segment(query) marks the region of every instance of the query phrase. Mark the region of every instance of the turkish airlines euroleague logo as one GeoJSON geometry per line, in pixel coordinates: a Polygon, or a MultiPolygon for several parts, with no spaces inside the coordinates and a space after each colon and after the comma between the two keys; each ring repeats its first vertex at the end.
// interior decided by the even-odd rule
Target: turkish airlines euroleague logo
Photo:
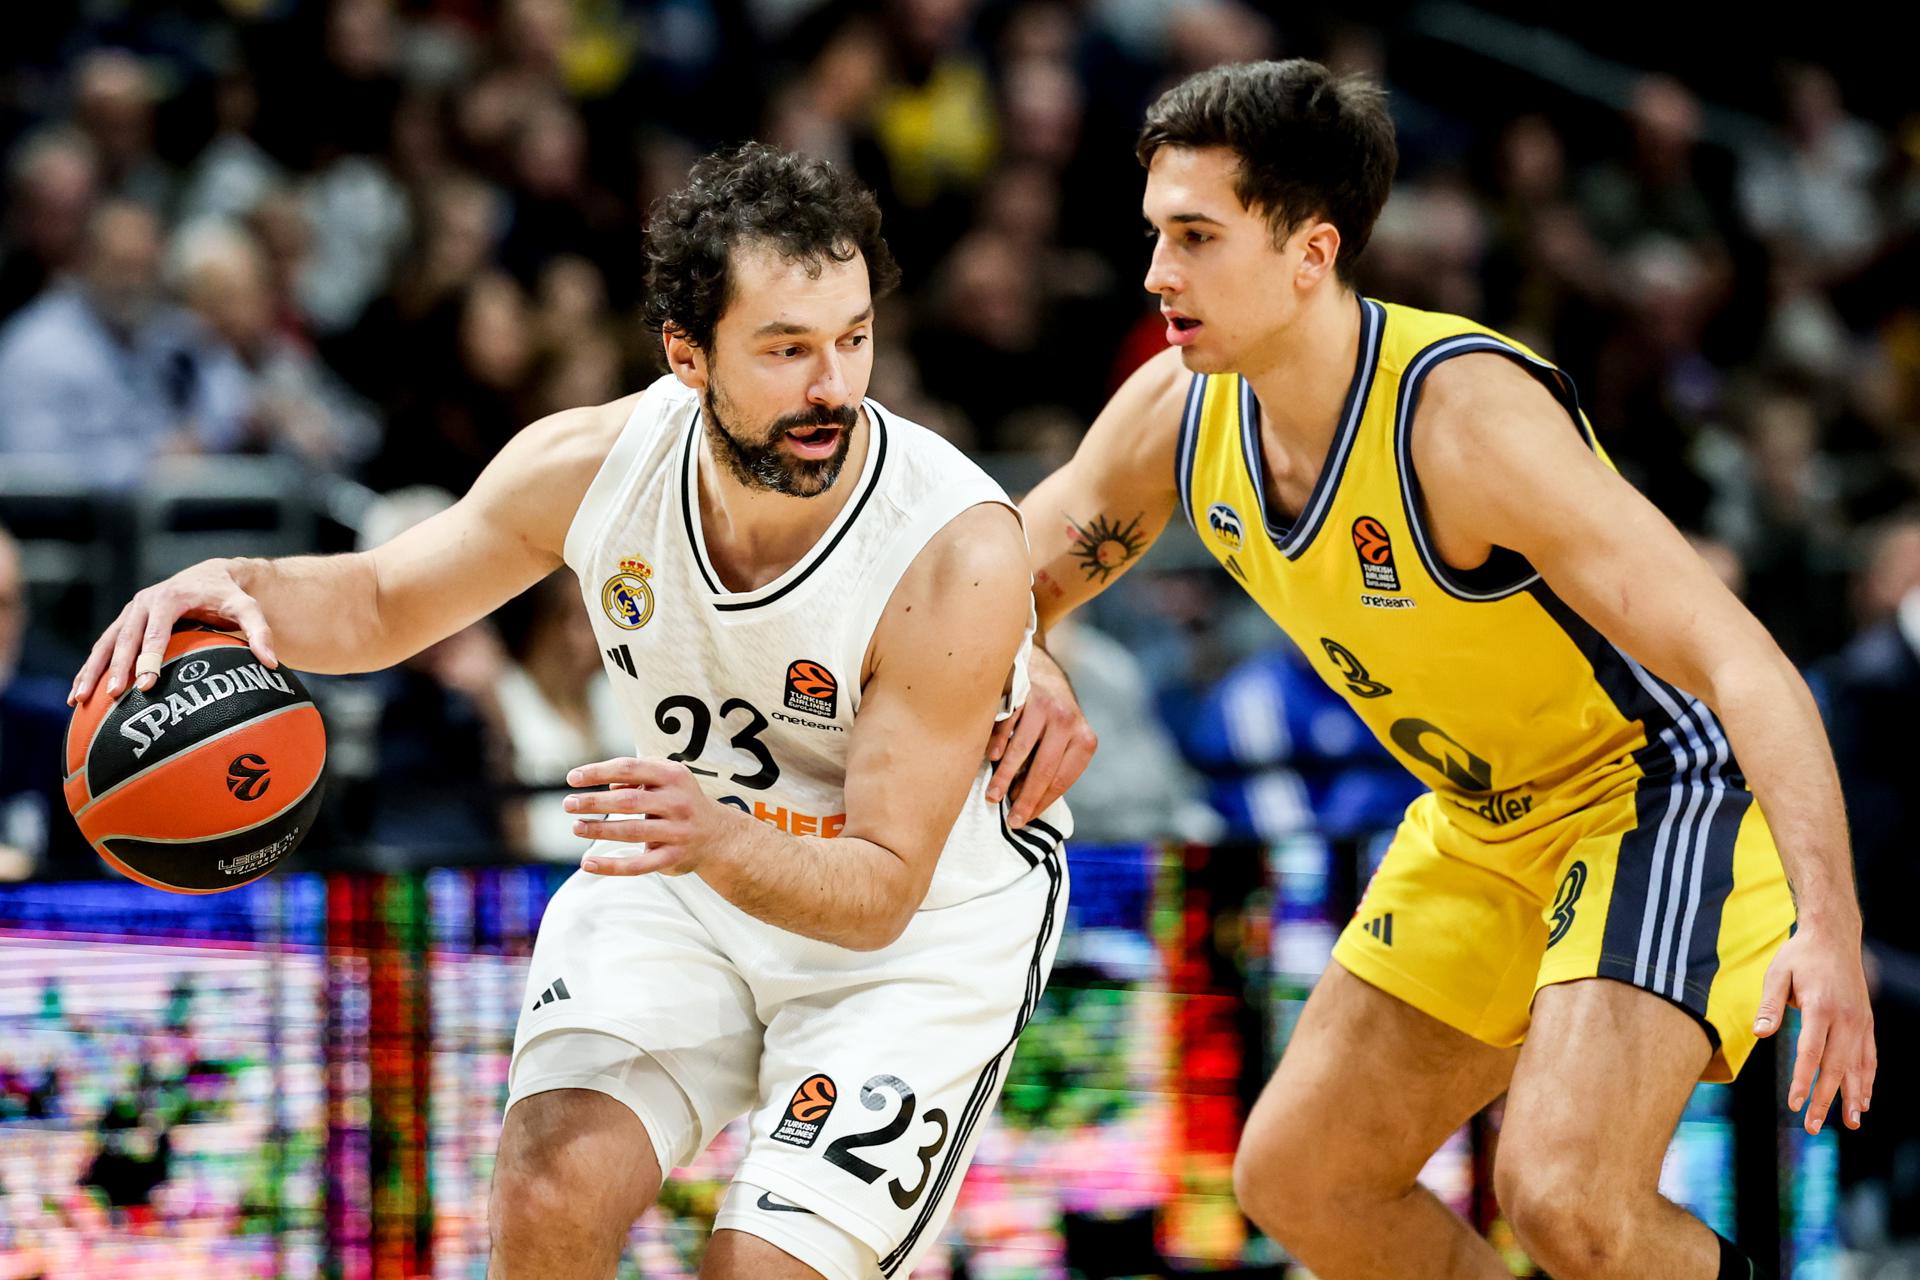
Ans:
{"type": "Polygon", "coordinates": [[[829,720],[835,718],[837,705],[837,681],[830,671],[821,664],[811,660],[796,660],[790,664],[786,674],[785,706],[790,709],[829,720]]]}
{"type": "Polygon", "coordinates": [[[1384,525],[1374,517],[1364,516],[1356,520],[1352,527],[1352,536],[1366,589],[1383,591],[1398,591],[1402,588],[1394,565],[1390,537],[1384,525]]]}
{"type": "Polygon", "coordinates": [[[815,1073],[802,1082],[793,1095],[772,1136],[777,1141],[805,1148],[814,1144],[832,1111],[837,1097],[837,1088],[830,1077],[822,1073],[815,1073]]]}
{"type": "Polygon", "coordinates": [[[226,784],[231,792],[240,800],[250,802],[258,799],[265,794],[270,785],[269,767],[263,757],[253,753],[248,753],[237,757],[230,763],[227,771],[226,784]]]}

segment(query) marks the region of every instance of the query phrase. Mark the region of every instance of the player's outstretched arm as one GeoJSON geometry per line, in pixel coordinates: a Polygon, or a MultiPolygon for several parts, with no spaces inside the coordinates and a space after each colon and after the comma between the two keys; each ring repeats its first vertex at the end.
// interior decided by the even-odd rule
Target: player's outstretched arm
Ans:
{"type": "Polygon", "coordinates": [[[610,405],[569,410],[530,425],[507,444],[459,502],[377,548],[362,553],[277,559],[234,558],[204,561],[137,593],[94,645],[70,692],[70,702],[80,702],[104,679],[110,697],[118,694],[139,669],[141,688],[150,687],[175,622],[185,618],[239,630],[263,663],[325,673],[380,669],[406,658],[484,616],[556,567],[572,515],[632,404],[632,397],[610,405]]]}
{"type": "MultiPolygon", "coordinates": [[[[1192,378],[1172,348],[1150,359],[1123,384],[1094,422],[1072,460],[1033,489],[1021,503],[1034,573],[1034,591],[1042,632],[1124,574],[1162,533],[1178,500],[1174,456],[1182,410],[1192,378]]],[[[988,751],[997,766],[986,797],[995,804],[1013,788],[1009,823],[1018,827],[1048,807],[1071,786],[1090,761],[1096,742],[1058,665],[1037,648],[1026,706],[997,727],[988,751]]]]}
{"type": "Polygon", "coordinates": [[[1525,555],[1561,599],[1613,643],[1665,680],[1705,701],[1717,714],[1776,839],[1796,904],[1799,925],[1768,970],[1755,1029],[1763,1037],[1780,1028],[1788,1002],[1802,1009],[1802,1028],[1789,1102],[1795,1111],[1807,1100],[1806,1128],[1817,1133],[1838,1090],[1844,1089],[1846,1124],[1856,1128],[1870,1098],[1877,1062],[1861,950],[1861,933],[1844,812],[1832,753],[1807,685],[1764,628],[1726,588],[1665,517],[1585,446],[1556,402],[1531,376],[1501,355],[1474,354],[1447,361],[1430,376],[1415,420],[1413,454],[1435,527],[1475,543],[1506,546],[1525,555]]]}
{"type": "Polygon", "coordinates": [[[960,514],[924,548],[897,586],[874,636],[858,716],[851,731],[845,788],[846,823],[838,837],[793,836],[705,796],[685,766],[673,761],[622,759],[584,767],[569,774],[570,786],[612,784],[613,789],[568,797],[570,812],[646,815],[623,822],[577,822],[577,834],[647,847],[625,857],[597,851],[582,863],[587,870],[611,874],[698,872],[711,887],[755,918],[804,936],[859,950],[879,949],[900,936],[924,898],[942,849],[975,778],[1030,612],[1029,580],[1018,522],[1005,507],[985,503],[960,514]]]}

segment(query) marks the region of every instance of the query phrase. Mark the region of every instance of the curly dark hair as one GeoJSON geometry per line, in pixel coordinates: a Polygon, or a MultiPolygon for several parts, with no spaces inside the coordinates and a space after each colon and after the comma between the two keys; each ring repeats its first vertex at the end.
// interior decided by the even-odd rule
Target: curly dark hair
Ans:
{"type": "Polygon", "coordinates": [[[1339,77],[1322,64],[1304,58],[1223,65],[1191,76],[1162,95],[1148,110],[1135,152],[1144,167],[1161,147],[1226,147],[1241,160],[1234,191],[1246,209],[1265,212],[1277,245],[1311,217],[1325,218],[1342,236],[1335,269],[1348,284],[1389,192],[1397,161],[1397,148],[1384,90],[1361,75],[1339,77]]]}
{"type": "Polygon", "coordinates": [[[647,225],[645,318],[650,327],[663,327],[699,348],[710,350],[714,330],[731,299],[731,254],[741,245],[766,245],[787,261],[803,263],[816,278],[827,259],[844,264],[862,256],[867,266],[872,294],[877,300],[899,284],[899,268],[880,233],[881,213],[872,192],[827,162],[751,142],[706,155],[692,167],[687,184],[654,204],[647,225]]]}

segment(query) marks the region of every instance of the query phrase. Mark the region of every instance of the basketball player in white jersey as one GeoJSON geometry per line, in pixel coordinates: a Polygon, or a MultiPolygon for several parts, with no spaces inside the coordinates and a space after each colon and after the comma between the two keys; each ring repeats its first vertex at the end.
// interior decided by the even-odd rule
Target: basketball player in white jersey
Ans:
{"type": "Polygon", "coordinates": [[[560,413],[520,432],[457,505],[373,551],[330,558],[207,561],[139,594],[95,646],[73,692],[149,681],[178,617],[235,625],[265,663],[333,673],[385,667],[468,625],[565,562],[574,570],[637,743],[634,757],[582,765],[568,777],[585,856],[542,920],[517,1038],[491,1209],[494,1278],[612,1277],[630,1226],[673,1168],[690,1162],[731,1119],[751,1114],[746,1155],[721,1205],[702,1276],[766,1279],[903,1277],[941,1230],[1015,1042],[1047,979],[1065,906],[1063,807],[1013,830],[984,796],[991,727],[1023,699],[1033,616],[1025,539],[1005,493],[945,441],[867,400],[876,297],[897,278],[871,196],[827,165],[754,145],[704,159],[649,226],[649,317],[659,325],[671,375],[621,402],[560,413]]]}

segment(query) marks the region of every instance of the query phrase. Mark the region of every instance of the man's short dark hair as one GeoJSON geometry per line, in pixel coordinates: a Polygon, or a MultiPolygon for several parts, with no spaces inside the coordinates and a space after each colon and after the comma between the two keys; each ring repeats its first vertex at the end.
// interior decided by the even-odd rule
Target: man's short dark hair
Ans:
{"type": "Polygon", "coordinates": [[[1384,90],[1362,75],[1339,77],[1322,64],[1304,59],[1223,65],[1191,76],[1165,93],[1149,108],[1135,150],[1144,167],[1162,147],[1228,148],[1240,158],[1234,192],[1247,209],[1265,213],[1278,245],[1310,218],[1331,222],[1342,236],[1335,269],[1347,283],[1388,195],[1397,162],[1397,148],[1384,90]]]}
{"type": "Polygon", "coordinates": [[[899,270],[880,232],[881,214],[873,193],[829,163],[756,142],[709,154],[693,166],[686,184],[654,204],[647,229],[647,280],[643,313],[650,327],[663,327],[702,350],[710,350],[715,327],[731,300],[733,253],[742,247],[763,246],[817,276],[827,260],[845,263],[862,256],[866,264],[872,293],[877,300],[898,285],[899,270]]]}

